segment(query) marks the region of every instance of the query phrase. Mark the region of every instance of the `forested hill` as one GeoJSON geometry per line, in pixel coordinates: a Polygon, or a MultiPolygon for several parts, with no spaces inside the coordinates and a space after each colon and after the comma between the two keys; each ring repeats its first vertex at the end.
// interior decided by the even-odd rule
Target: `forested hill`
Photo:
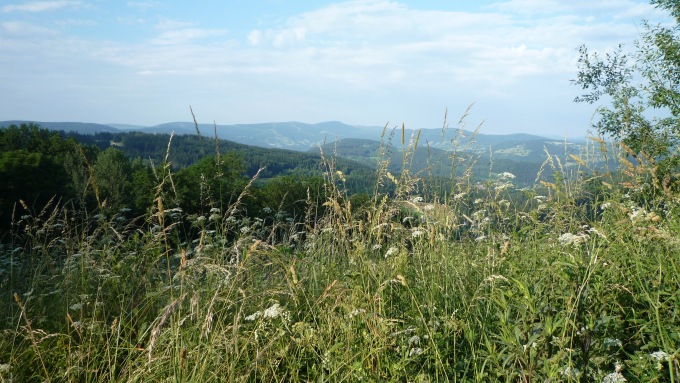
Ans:
{"type": "Polygon", "coordinates": [[[238,197],[242,209],[250,216],[259,216],[265,211],[275,211],[285,218],[296,219],[303,217],[308,200],[323,203],[325,190],[323,186],[324,172],[341,171],[347,192],[354,193],[371,192],[376,176],[371,168],[353,161],[329,158],[332,170],[320,154],[261,148],[195,136],[177,136],[136,133],[100,133],[89,135],[51,131],[34,124],[4,126],[0,131],[0,195],[0,233],[24,214],[37,214],[41,217],[56,206],[74,206],[77,210],[102,212],[109,214],[125,211],[129,214],[143,214],[151,209],[160,194],[168,205],[180,206],[188,214],[205,213],[208,209],[232,205],[238,197]],[[244,199],[241,194],[249,181],[260,168],[264,168],[244,199]]]}
{"type": "MultiPolygon", "coordinates": [[[[322,170],[322,159],[320,153],[302,152],[283,149],[271,149],[246,145],[224,140],[204,137],[200,138],[196,135],[174,135],[170,141],[170,134],[150,134],[137,132],[123,133],[113,133],[103,132],[92,135],[72,133],[65,134],[87,145],[94,145],[103,150],[109,147],[116,147],[132,159],[139,158],[152,161],[156,164],[162,163],[168,153],[168,160],[174,169],[185,168],[196,163],[201,159],[209,155],[215,155],[217,148],[221,154],[229,153],[235,154],[243,160],[246,170],[246,176],[253,177],[261,167],[266,169],[259,176],[264,179],[282,175],[319,176],[322,170]]],[[[365,178],[373,174],[371,167],[356,161],[339,158],[334,160],[337,169],[348,175],[354,174],[361,178],[365,178]]]]}

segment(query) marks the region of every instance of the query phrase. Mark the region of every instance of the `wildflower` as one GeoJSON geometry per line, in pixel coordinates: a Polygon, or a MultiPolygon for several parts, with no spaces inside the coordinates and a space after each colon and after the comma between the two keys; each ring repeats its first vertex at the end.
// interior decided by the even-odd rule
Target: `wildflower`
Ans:
{"type": "Polygon", "coordinates": [[[412,348],[409,352],[409,357],[420,355],[424,352],[423,351],[422,348],[415,347],[417,348],[412,348]]]}
{"type": "Polygon", "coordinates": [[[614,383],[625,382],[627,381],[623,375],[619,372],[615,372],[607,375],[603,378],[602,383],[614,383]]]}
{"type": "Polygon", "coordinates": [[[218,214],[222,211],[218,208],[214,207],[210,209],[210,213],[213,214],[218,214]]]}
{"type": "Polygon", "coordinates": [[[265,207],[263,210],[264,213],[268,214],[272,212],[272,209],[268,207],[265,207]]]}
{"type": "Polygon", "coordinates": [[[594,234],[598,236],[606,239],[606,236],[597,230],[598,229],[593,228],[589,228],[587,231],[590,233],[594,234]]]}
{"type": "Polygon", "coordinates": [[[390,247],[386,252],[384,256],[386,258],[395,254],[398,252],[398,248],[396,247],[390,247]]]}
{"type": "Polygon", "coordinates": [[[430,204],[427,205],[422,208],[427,211],[430,211],[434,209],[434,205],[430,204]]]}
{"type": "Polygon", "coordinates": [[[646,209],[635,207],[636,206],[632,207],[632,213],[630,214],[630,218],[633,222],[643,218],[647,215],[646,209]]]}
{"type": "Polygon", "coordinates": [[[284,311],[279,304],[280,303],[275,303],[270,307],[265,310],[263,314],[263,318],[275,318],[285,313],[284,312],[284,311]]]}
{"type": "Polygon", "coordinates": [[[77,311],[82,309],[83,308],[83,304],[82,303],[78,303],[70,306],[68,307],[73,311],[77,311]]]}
{"type": "Polygon", "coordinates": [[[622,344],[621,340],[618,339],[606,338],[603,343],[606,348],[621,347],[622,347],[622,344]]]}
{"type": "Polygon", "coordinates": [[[465,192],[461,192],[463,193],[459,193],[453,196],[454,201],[455,200],[459,200],[463,198],[466,194],[465,192]]]}
{"type": "Polygon", "coordinates": [[[424,201],[423,197],[418,196],[411,198],[411,202],[415,203],[422,202],[424,201]]]}
{"type": "Polygon", "coordinates": [[[380,250],[382,246],[379,244],[375,244],[372,246],[372,250],[375,251],[380,250]]]}
{"type": "Polygon", "coordinates": [[[502,275],[490,275],[483,281],[486,282],[494,282],[497,280],[501,280],[507,282],[508,282],[508,279],[502,275]]]}
{"type": "Polygon", "coordinates": [[[668,354],[663,351],[656,351],[650,354],[651,355],[649,356],[658,361],[667,361],[669,356],[668,355],[668,354]]]}
{"type": "Polygon", "coordinates": [[[484,235],[480,235],[479,237],[475,238],[476,243],[477,242],[480,242],[486,239],[487,237],[484,235]]]}
{"type": "Polygon", "coordinates": [[[216,221],[220,219],[221,217],[220,215],[215,213],[216,214],[211,214],[209,218],[210,221],[216,221]]]}
{"type": "Polygon", "coordinates": [[[615,370],[614,372],[609,374],[604,377],[602,383],[614,383],[625,382],[627,381],[624,376],[620,373],[622,366],[618,361],[615,365],[615,370]]]}
{"type": "Polygon", "coordinates": [[[261,311],[257,311],[252,314],[245,317],[244,320],[247,321],[253,321],[257,319],[262,315],[261,311]]]}
{"type": "Polygon", "coordinates": [[[475,204],[479,204],[483,203],[483,199],[479,198],[475,200],[474,203],[475,204]]]}
{"type": "Polygon", "coordinates": [[[610,202],[606,202],[606,203],[601,204],[600,209],[604,211],[605,210],[611,207],[611,203],[610,202]]]}
{"type": "Polygon", "coordinates": [[[558,240],[561,244],[565,246],[572,245],[577,245],[581,243],[585,240],[585,236],[586,235],[582,234],[575,235],[571,233],[563,233],[558,239],[558,240]]]}
{"type": "Polygon", "coordinates": [[[425,231],[421,229],[417,228],[413,230],[411,234],[412,238],[417,238],[423,236],[425,233],[425,231]]]}
{"type": "Polygon", "coordinates": [[[206,220],[206,217],[204,216],[198,216],[197,218],[197,222],[202,222],[206,220]]]}
{"type": "Polygon", "coordinates": [[[411,345],[415,345],[417,346],[420,342],[420,337],[417,335],[412,335],[408,340],[408,344],[411,345]]]}
{"type": "Polygon", "coordinates": [[[509,172],[504,172],[500,174],[500,175],[502,179],[512,179],[516,178],[515,175],[509,172]]]}
{"type": "Polygon", "coordinates": [[[536,197],[535,195],[533,199],[539,201],[537,202],[542,202],[547,199],[547,197],[542,195],[537,195],[536,197]]]}
{"type": "Polygon", "coordinates": [[[663,362],[665,361],[669,361],[670,359],[668,354],[663,351],[656,351],[652,353],[651,352],[650,357],[656,361],[656,366],[657,370],[662,370],[663,368],[663,362]]]}
{"type": "Polygon", "coordinates": [[[356,309],[347,314],[347,317],[352,318],[361,314],[365,313],[366,310],[364,309],[356,309]]]}

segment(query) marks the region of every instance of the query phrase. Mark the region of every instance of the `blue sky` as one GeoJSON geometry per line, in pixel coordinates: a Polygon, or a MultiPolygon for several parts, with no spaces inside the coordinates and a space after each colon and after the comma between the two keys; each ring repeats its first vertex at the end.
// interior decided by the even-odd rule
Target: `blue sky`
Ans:
{"type": "Polygon", "coordinates": [[[666,21],[665,15],[642,0],[509,0],[505,1],[411,0],[296,1],[280,0],[222,1],[213,0],[189,1],[50,0],[38,1],[4,0],[0,6],[0,120],[67,121],[153,125],[165,122],[191,120],[190,105],[200,122],[227,124],[285,121],[318,122],[336,120],[358,125],[401,125],[416,129],[441,127],[447,107],[451,126],[472,102],[470,128],[483,121],[482,132],[494,134],[518,132],[575,137],[584,134],[590,125],[594,106],[571,102],[580,91],[568,82],[576,76],[577,46],[586,43],[592,51],[609,51],[622,42],[632,47],[645,19],[653,23],[666,21]]]}

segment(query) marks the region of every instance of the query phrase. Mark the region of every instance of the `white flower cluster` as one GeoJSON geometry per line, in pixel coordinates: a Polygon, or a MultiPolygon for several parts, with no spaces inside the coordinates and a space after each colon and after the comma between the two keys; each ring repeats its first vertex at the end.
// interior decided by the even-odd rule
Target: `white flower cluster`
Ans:
{"type": "Polygon", "coordinates": [[[285,318],[288,314],[280,305],[279,303],[275,303],[268,308],[263,311],[265,312],[257,311],[252,314],[245,317],[244,320],[249,321],[254,321],[261,317],[264,319],[272,319],[280,316],[285,318]]]}
{"type": "Polygon", "coordinates": [[[656,351],[652,353],[651,352],[650,357],[655,360],[657,370],[662,370],[663,366],[663,362],[670,361],[670,357],[669,356],[666,352],[662,351],[656,351]]]}
{"type": "Polygon", "coordinates": [[[396,247],[390,247],[386,252],[384,256],[386,258],[395,254],[398,252],[398,248],[396,247]]]}
{"type": "Polygon", "coordinates": [[[618,339],[606,338],[603,343],[606,348],[618,348],[622,347],[622,343],[621,340],[618,339]]]}
{"type": "Polygon", "coordinates": [[[627,381],[623,375],[619,372],[614,372],[607,375],[603,378],[602,383],[618,383],[625,382],[627,381]]]}
{"type": "Polygon", "coordinates": [[[580,234],[565,233],[561,235],[560,235],[558,239],[559,242],[564,246],[577,245],[583,243],[587,237],[587,235],[582,233],[580,234]]]}

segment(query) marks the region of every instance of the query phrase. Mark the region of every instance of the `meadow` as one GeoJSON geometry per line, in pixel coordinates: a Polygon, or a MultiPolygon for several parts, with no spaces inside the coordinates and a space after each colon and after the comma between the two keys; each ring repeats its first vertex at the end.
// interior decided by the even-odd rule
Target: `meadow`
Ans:
{"type": "Polygon", "coordinates": [[[324,153],[324,201],[304,201],[308,209],[294,220],[273,208],[263,217],[249,217],[241,208],[258,176],[228,203],[205,202],[204,214],[190,214],[172,203],[173,172],[168,162],[158,168],[152,209],[145,215],[131,216],[129,209],[84,211],[54,200],[39,211],[18,205],[9,232],[0,248],[0,382],[246,382],[347,381],[460,382],[680,382],[679,346],[680,338],[680,195],[669,180],[657,177],[654,161],[639,155],[634,161],[624,146],[594,137],[581,155],[548,151],[533,187],[515,187],[513,173],[494,173],[493,162],[480,183],[471,172],[478,157],[466,151],[451,150],[451,178],[429,178],[427,171],[409,172],[409,162],[418,145],[418,136],[400,138],[404,148],[401,174],[389,173],[389,142],[378,157],[374,191],[361,199],[351,197],[344,186],[344,174],[335,168],[332,153],[324,153]],[[617,169],[603,170],[597,166],[614,161],[617,169]]]}

